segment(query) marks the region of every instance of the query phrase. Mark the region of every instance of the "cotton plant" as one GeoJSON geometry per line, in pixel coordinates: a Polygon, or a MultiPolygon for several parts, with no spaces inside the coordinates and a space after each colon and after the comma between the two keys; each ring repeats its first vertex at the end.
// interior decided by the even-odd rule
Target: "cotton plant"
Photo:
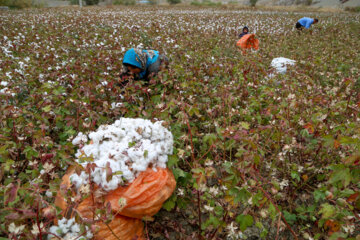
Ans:
{"type": "Polygon", "coordinates": [[[75,145],[83,145],[78,150],[76,154],[76,161],[85,168],[90,162],[97,166],[89,172],[82,171],[79,175],[75,173],[70,176],[70,180],[78,190],[84,185],[88,184],[90,180],[107,191],[113,190],[124,184],[132,182],[138,175],[149,167],[156,171],[156,167],[165,168],[168,157],[173,151],[173,137],[170,131],[163,127],[161,120],[153,123],[149,120],[142,119],[122,118],[109,125],[103,125],[96,131],[85,134],[80,132],[71,142],[75,145]],[[113,176],[109,179],[109,168],[113,176]]]}

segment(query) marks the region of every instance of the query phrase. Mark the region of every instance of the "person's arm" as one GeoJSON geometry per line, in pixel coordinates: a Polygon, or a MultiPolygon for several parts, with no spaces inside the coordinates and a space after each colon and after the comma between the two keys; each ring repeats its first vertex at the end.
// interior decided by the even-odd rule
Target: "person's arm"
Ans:
{"type": "Polygon", "coordinates": [[[129,71],[127,67],[124,65],[123,64],[123,68],[120,74],[119,73],[119,78],[118,85],[121,86],[125,86],[129,81],[129,80],[132,76],[129,71]]]}

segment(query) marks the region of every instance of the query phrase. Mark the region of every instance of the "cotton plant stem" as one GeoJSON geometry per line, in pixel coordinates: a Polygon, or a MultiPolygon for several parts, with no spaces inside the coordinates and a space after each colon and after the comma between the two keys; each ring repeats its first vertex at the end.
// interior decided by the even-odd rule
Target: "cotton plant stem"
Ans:
{"type": "Polygon", "coordinates": [[[54,236],[50,239],[52,240],[53,238],[54,237],[60,240],[63,239],[61,237],[53,233],[47,232],[43,232],[49,236],[53,235],[51,236],[54,236]]]}
{"type": "Polygon", "coordinates": [[[202,160],[212,149],[214,146],[214,144],[212,144],[206,153],[197,160],[198,161],[202,160]]]}
{"type": "Polygon", "coordinates": [[[199,240],[203,239],[201,235],[201,228],[202,224],[201,215],[201,203],[200,196],[200,192],[201,191],[197,190],[198,206],[198,213],[199,229],[199,234],[198,238],[199,240]]]}
{"type": "Polygon", "coordinates": [[[39,216],[40,208],[40,204],[38,201],[37,210],[36,219],[38,230],[39,228],[39,238],[40,240],[44,239],[42,237],[42,231],[40,225],[39,216]]]}
{"type": "Polygon", "coordinates": [[[185,113],[186,118],[186,122],[188,129],[188,133],[190,137],[191,149],[193,150],[191,151],[193,163],[195,163],[194,147],[193,144],[191,129],[188,118],[188,116],[184,110],[183,111],[184,115],[185,113]]]}
{"type": "MultiPolygon", "coordinates": [[[[220,228],[221,227],[218,227],[211,236],[210,239],[211,240],[213,239],[220,228]]],[[[228,214],[228,211],[226,211],[225,215],[223,217],[223,221],[225,221],[228,214]]]]}
{"type": "Polygon", "coordinates": [[[277,230],[276,239],[274,240],[278,240],[279,234],[280,225],[281,221],[280,222],[281,218],[281,215],[279,214],[278,222],[277,226],[277,230]]]}
{"type": "Polygon", "coordinates": [[[256,177],[252,172],[252,177],[257,183],[257,184],[256,188],[262,191],[266,197],[273,205],[281,216],[281,218],[284,222],[285,224],[292,234],[294,236],[295,240],[298,240],[298,238],[296,234],[292,229],[286,220],[282,213],[279,209],[277,205],[274,202],[270,196],[260,185],[256,177]]]}

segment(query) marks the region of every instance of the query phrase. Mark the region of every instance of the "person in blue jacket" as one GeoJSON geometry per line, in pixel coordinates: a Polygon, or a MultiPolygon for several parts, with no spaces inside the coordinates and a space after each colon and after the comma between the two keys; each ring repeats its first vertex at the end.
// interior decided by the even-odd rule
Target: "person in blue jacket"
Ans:
{"type": "Polygon", "coordinates": [[[307,29],[309,29],[312,24],[314,24],[318,23],[318,19],[314,18],[314,19],[312,18],[304,17],[299,20],[298,21],[296,24],[296,29],[301,30],[304,28],[307,29]]]}
{"type": "Polygon", "coordinates": [[[239,34],[239,38],[240,38],[249,33],[249,30],[247,26],[244,26],[242,30],[242,32],[243,33],[239,34]]]}
{"type": "Polygon", "coordinates": [[[132,48],[127,50],[124,56],[123,61],[123,70],[120,75],[121,79],[127,78],[131,76],[136,80],[142,80],[149,81],[151,77],[156,75],[162,68],[163,66],[168,64],[168,58],[164,55],[158,53],[160,52],[153,50],[144,50],[136,48],[132,48]]]}

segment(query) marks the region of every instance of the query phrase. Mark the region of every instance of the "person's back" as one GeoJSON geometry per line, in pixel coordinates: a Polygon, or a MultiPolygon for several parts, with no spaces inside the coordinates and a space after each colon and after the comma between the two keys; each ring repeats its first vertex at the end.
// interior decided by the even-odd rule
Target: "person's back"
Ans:
{"type": "Polygon", "coordinates": [[[126,51],[123,60],[123,70],[121,74],[120,73],[121,78],[125,77],[126,79],[129,75],[133,75],[135,80],[142,80],[149,81],[151,77],[157,74],[160,70],[163,64],[168,65],[168,58],[157,51],[153,50],[144,50],[133,48],[126,51]]]}
{"type": "Polygon", "coordinates": [[[307,17],[302,17],[304,18],[299,19],[297,23],[296,24],[296,28],[300,30],[303,28],[308,29],[309,29],[312,24],[316,24],[318,21],[319,20],[315,18],[315,19],[307,17]]]}

